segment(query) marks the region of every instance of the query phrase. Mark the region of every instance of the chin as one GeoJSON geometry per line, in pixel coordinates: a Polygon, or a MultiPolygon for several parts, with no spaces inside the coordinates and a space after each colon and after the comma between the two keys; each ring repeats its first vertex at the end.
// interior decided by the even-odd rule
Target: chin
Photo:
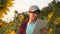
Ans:
{"type": "Polygon", "coordinates": [[[31,19],[33,20],[37,19],[35,18],[31,19]]]}

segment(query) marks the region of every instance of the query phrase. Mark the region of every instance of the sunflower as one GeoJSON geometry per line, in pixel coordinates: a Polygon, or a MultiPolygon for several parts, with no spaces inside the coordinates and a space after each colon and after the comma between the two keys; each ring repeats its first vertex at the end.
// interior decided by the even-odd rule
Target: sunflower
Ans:
{"type": "Polygon", "coordinates": [[[60,17],[56,17],[58,18],[55,18],[54,23],[56,25],[60,23],[60,17]]]}
{"type": "Polygon", "coordinates": [[[16,34],[16,32],[11,30],[8,30],[4,33],[7,34],[16,34]]]}
{"type": "Polygon", "coordinates": [[[3,17],[3,14],[7,14],[7,11],[9,11],[9,7],[13,6],[12,5],[12,1],[14,0],[0,0],[0,18],[3,17]]]}
{"type": "Polygon", "coordinates": [[[20,15],[20,22],[21,24],[24,20],[24,15],[20,15]]]}
{"type": "Polygon", "coordinates": [[[54,14],[54,12],[52,12],[48,14],[48,20],[47,21],[49,22],[54,14]]]}
{"type": "Polygon", "coordinates": [[[0,23],[0,29],[4,28],[8,25],[6,23],[2,23],[1,25],[0,23]]]}

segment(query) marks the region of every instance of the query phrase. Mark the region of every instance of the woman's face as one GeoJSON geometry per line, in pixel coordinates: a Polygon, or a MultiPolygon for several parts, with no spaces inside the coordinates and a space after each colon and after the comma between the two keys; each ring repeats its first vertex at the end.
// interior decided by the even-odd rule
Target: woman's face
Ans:
{"type": "Polygon", "coordinates": [[[29,13],[30,20],[31,18],[33,20],[38,18],[39,14],[35,13],[29,13]]]}

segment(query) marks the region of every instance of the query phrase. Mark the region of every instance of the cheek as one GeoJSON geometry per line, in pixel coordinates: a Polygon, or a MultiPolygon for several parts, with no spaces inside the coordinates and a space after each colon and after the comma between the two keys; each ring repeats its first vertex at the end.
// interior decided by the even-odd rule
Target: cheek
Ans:
{"type": "Polygon", "coordinates": [[[33,18],[35,16],[32,14],[30,14],[30,18],[33,18]]]}
{"type": "Polygon", "coordinates": [[[34,13],[34,17],[37,17],[39,15],[35,14],[34,13]]]}
{"type": "Polygon", "coordinates": [[[31,15],[31,18],[34,18],[34,15],[31,15]]]}
{"type": "Polygon", "coordinates": [[[39,16],[40,15],[35,15],[35,18],[38,18],[39,16]]]}

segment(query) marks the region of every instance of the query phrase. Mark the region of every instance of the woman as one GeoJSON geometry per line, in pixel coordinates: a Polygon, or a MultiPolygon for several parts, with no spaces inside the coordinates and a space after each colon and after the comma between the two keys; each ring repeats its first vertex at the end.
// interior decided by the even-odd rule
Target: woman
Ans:
{"type": "MultiPolygon", "coordinates": [[[[38,6],[34,5],[32,5],[29,9],[29,18],[21,24],[21,25],[20,29],[19,34],[32,34],[33,30],[34,30],[35,24],[37,20],[37,18],[38,18],[41,11],[40,11],[38,6]]],[[[42,28],[41,31],[42,34],[45,34],[44,30],[46,29],[44,28],[42,28]]]]}

